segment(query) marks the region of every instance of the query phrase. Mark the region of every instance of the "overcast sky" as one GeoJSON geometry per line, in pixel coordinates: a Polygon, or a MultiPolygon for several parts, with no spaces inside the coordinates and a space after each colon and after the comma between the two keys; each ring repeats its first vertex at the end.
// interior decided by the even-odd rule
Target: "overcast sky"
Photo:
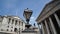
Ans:
{"type": "Polygon", "coordinates": [[[43,9],[45,5],[46,4],[52,0],[0,0],[0,15],[14,15],[18,16],[23,19],[24,19],[23,15],[24,9],[29,8],[30,10],[31,8],[33,12],[30,22],[32,24],[37,23],[35,21],[38,16],[43,9]]]}

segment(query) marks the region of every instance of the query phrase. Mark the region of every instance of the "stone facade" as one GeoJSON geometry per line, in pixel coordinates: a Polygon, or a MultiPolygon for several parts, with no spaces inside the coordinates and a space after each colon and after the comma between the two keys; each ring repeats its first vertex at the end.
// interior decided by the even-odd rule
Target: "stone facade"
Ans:
{"type": "Polygon", "coordinates": [[[21,34],[40,34],[38,27],[34,26],[33,28],[33,26],[29,28],[29,29],[21,31],[21,34]]]}
{"type": "Polygon", "coordinates": [[[3,32],[8,33],[12,33],[10,34],[15,33],[13,34],[18,33],[19,33],[19,29],[21,31],[25,29],[25,22],[20,18],[16,16],[0,16],[0,32],[1,32],[5,33],[3,32]]]}
{"type": "Polygon", "coordinates": [[[38,25],[40,28],[40,30],[41,34],[60,34],[60,0],[58,0],[54,1],[56,0],[52,1],[47,4],[46,5],[36,20],[38,24],[38,25]]]}

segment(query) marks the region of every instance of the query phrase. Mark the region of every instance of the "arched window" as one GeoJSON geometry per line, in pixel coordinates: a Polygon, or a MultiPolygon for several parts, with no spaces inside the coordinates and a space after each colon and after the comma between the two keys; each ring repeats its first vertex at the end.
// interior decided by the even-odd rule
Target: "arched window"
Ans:
{"type": "Polygon", "coordinates": [[[15,22],[15,25],[17,25],[17,19],[15,22]]]}
{"type": "Polygon", "coordinates": [[[12,30],[11,31],[12,33],[12,30]]]}
{"type": "Polygon", "coordinates": [[[8,29],[7,30],[8,32],[8,29]]]}
{"type": "Polygon", "coordinates": [[[8,28],[10,27],[8,26],[7,26],[8,28]]]}
{"type": "Polygon", "coordinates": [[[14,32],[17,32],[17,28],[14,28],[14,32]]]}
{"type": "Polygon", "coordinates": [[[9,24],[11,20],[11,19],[10,17],[8,23],[9,24]]]}
{"type": "Polygon", "coordinates": [[[3,31],[3,29],[0,30],[3,31]]]}

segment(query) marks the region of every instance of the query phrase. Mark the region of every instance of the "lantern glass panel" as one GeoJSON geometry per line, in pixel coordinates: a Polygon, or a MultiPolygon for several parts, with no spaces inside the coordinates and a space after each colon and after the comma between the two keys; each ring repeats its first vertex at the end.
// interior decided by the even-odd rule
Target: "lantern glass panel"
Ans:
{"type": "Polygon", "coordinates": [[[30,19],[31,15],[32,15],[32,11],[24,11],[24,16],[26,19],[30,19]]]}

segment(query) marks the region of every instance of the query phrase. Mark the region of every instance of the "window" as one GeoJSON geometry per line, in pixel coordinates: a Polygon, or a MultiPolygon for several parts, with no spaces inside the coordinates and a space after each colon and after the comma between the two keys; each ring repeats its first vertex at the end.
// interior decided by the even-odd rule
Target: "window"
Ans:
{"type": "Polygon", "coordinates": [[[11,31],[12,33],[12,30],[11,31]]]}
{"type": "Polygon", "coordinates": [[[8,32],[8,29],[7,30],[8,32]]]}
{"type": "Polygon", "coordinates": [[[3,31],[3,29],[0,30],[3,31]]]}
{"type": "Polygon", "coordinates": [[[4,21],[3,20],[3,17],[0,17],[0,22],[4,21]]]}
{"type": "Polygon", "coordinates": [[[8,26],[7,26],[8,28],[10,27],[8,26]]]}
{"type": "Polygon", "coordinates": [[[23,30],[23,29],[22,28],[22,30],[23,30]]]}
{"type": "Polygon", "coordinates": [[[17,19],[15,22],[15,25],[17,25],[17,19]]]}
{"type": "Polygon", "coordinates": [[[10,17],[9,20],[8,25],[10,23],[11,19],[10,17]]]}
{"type": "Polygon", "coordinates": [[[14,19],[12,19],[12,25],[14,23],[14,19]]]}
{"type": "Polygon", "coordinates": [[[14,28],[14,32],[17,32],[17,28],[14,28]]]}
{"type": "Polygon", "coordinates": [[[13,28],[12,26],[11,28],[13,28]]]}

